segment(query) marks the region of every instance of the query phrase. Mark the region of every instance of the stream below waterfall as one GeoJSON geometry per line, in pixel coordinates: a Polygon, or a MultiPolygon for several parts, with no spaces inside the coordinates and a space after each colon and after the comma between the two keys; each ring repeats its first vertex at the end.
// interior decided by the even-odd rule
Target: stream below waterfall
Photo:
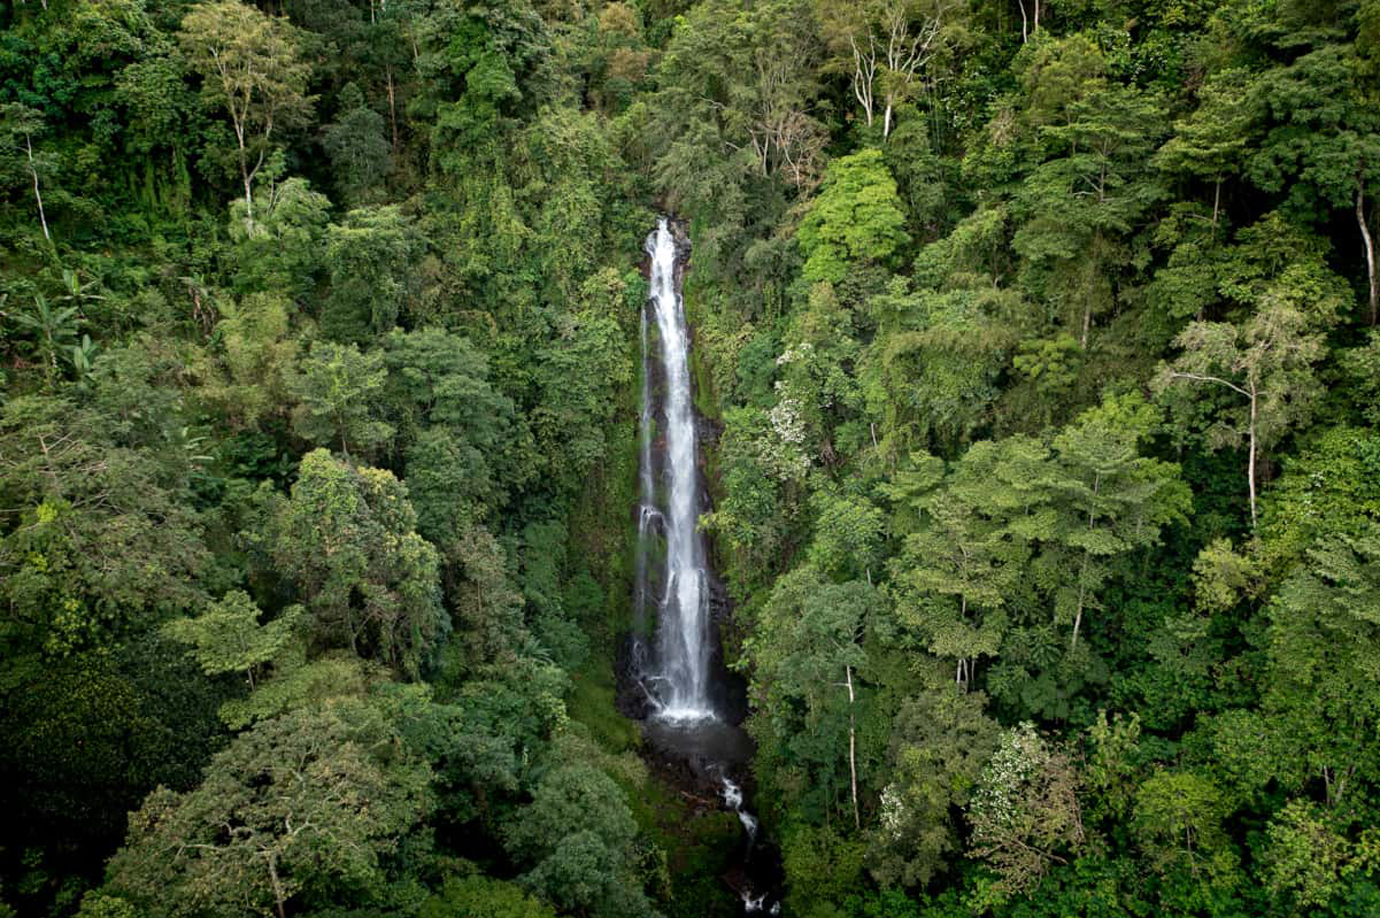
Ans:
{"type": "Polygon", "coordinates": [[[734,890],[747,914],[778,914],[780,909],[774,854],[762,855],[758,819],[748,808],[744,785],[754,748],[740,725],[745,709],[740,682],[724,668],[715,611],[727,605],[709,564],[707,547],[697,522],[709,506],[700,463],[701,422],[695,412],[690,367],[690,335],[680,289],[689,243],[670,218],[662,217],[646,242],[650,289],[641,317],[642,385],[638,526],[633,635],[625,677],[634,685],[645,738],[652,749],[683,766],[698,788],[709,791],[737,816],[743,828],[742,864],[724,881],[734,890]]]}

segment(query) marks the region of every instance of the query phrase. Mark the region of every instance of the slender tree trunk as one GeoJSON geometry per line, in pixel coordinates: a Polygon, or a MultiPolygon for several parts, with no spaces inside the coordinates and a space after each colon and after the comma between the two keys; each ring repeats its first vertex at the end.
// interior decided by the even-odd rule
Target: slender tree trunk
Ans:
{"type": "Polygon", "coordinates": [[[1250,384],[1250,413],[1249,436],[1248,477],[1248,487],[1252,530],[1255,531],[1257,520],[1256,472],[1257,458],[1257,419],[1258,397],[1256,385],[1253,380],[1250,384]]]}
{"type": "Polygon", "coordinates": [[[1018,0],[1018,5],[1020,10],[1022,21],[1022,40],[1023,44],[1028,42],[1028,20],[1024,0],[1018,0]]]}
{"type": "Polygon", "coordinates": [[[279,918],[286,918],[285,903],[286,896],[276,866],[276,856],[270,852],[266,856],[271,883],[275,899],[276,907],[279,918]]]}
{"type": "Polygon", "coordinates": [[[864,110],[867,126],[871,127],[874,120],[874,87],[876,66],[875,61],[875,48],[871,45],[872,37],[869,33],[869,55],[863,55],[855,37],[850,35],[849,41],[854,55],[855,69],[853,84],[855,96],[864,110]]]}
{"type": "Polygon", "coordinates": [[[884,118],[883,133],[884,139],[888,139],[891,128],[892,117],[893,111],[893,105],[889,98],[885,109],[884,118]]]}
{"type": "Polygon", "coordinates": [[[252,234],[253,226],[252,175],[248,166],[248,153],[246,143],[246,127],[245,118],[240,116],[232,102],[230,106],[234,131],[237,141],[238,157],[246,203],[246,220],[247,228],[252,234]]]}
{"type": "Polygon", "coordinates": [[[246,221],[248,226],[252,229],[254,221],[252,195],[252,182],[250,177],[246,171],[242,176],[246,207],[246,221]]]}
{"type": "MultiPolygon", "coordinates": [[[[1077,611],[1072,633],[1071,650],[1076,649],[1085,604],[1087,572],[1090,554],[1085,548],[1082,569],[1080,573],[1079,598],[1077,611]]],[[[1094,528],[1095,508],[1090,506],[1089,510],[1088,529],[1090,533],[1094,528]]],[[[1094,501],[1100,489],[1100,471],[1095,476],[1093,494],[1094,501]]]]}
{"type": "Polygon", "coordinates": [[[236,132],[239,145],[239,155],[242,180],[246,206],[246,228],[252,236],[254,228],[254,214],[252,192],[253,182],[265,159],[265,151],[261,150],[258,155],[255,166],[251,168],[248,164],[248,153],[246,143],[243,136],[243,128],[237,125],[236,132]]]}
{"type": "Polygon", "coordinates": [[[390,65],[386,70],[386,81],[390,112],[390,117],[393,153],[396,157],[400,147],[399,133],[396,114],[395,89],[390,65]]]}
{"type": "Polygon", "coordinates": [[[1373,327],[1380,318],[1380,281],[1377,277],[1375,245],[1364,210],[1364,186],[1358,186],[1356,197],[1356,219],[1362,235],[1368,272],[1368,285],[1370,321],[1373,327]]]}
{"type": "MultiPolygon", "coordinates": [[[[46,240],[51,241],[42,199],[38,174],[35,166],[30,135],[26,134],[25,137],[29,168],[31,174],[42,230],[46,240]]],[[[44,7],[46,11],[46,2],[44,7]]]]}
{"type": "Polygon", "coordinates": [[[1214,201],[1212,223],[1213,237],[1215,241],[1219,219],[1220,207],[1220,196],[1222,184],[1222,179],[1219,175],[1215,180],[1214,201]]]}
{"type": "Polygon", "coordinates": [[[854,698],[853,682],[851,676],[851,666],[846,665],[846,682],[849,698],[849,756],[852,806],[856,829],[860,830],[860,814],[858,800],[858,789],[856,759],[856,736],[854,714],[853,710],[854,698]]]}
{"type": "Polygon", "coordinates": [[[1080,575],[1079,601],[1074,624],[1073,625],[1071,641],[1071,650],[1076,649],[1084,606],[1086,584],[1085,581],[1088,562],[1088,554],[1085,549],[1083,566],[1080,575]]]}

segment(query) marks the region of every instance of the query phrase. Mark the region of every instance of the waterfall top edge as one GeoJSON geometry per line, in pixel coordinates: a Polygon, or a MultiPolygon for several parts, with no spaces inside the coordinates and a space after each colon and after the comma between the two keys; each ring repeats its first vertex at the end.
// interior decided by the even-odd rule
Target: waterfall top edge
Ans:
{"type": "Polygon", "coordinates": [[[656,224],[649,232],[644,241],[643,249],[646,254],[655,258],[659,240],[663,237],[668,240],[673,259],[679,263],[683,263],[689,255],[691,245],[686,225],[674,216],[663,214],[657,217],[656,224]]]}

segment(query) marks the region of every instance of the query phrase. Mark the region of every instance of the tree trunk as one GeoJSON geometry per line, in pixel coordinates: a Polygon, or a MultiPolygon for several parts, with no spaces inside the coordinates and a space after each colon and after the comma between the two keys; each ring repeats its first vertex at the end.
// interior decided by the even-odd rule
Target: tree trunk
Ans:
{"type": "Polygon", "coordinates": [[[276,907],[279,918],[286,918],[285,905],[285,892],[276,868],[276,856],[271,852],[266,855],[271,883],[275,899],[276,907]]]}
{"type": "Polygon", "coordinates": [[[869,34],[869,55],[864,55],[859,46],[855,37],[850,35],[849,41],[854,55],[855,70],[853,80],[853,85],[855,96],[864,110],[867,126],[872,127],[874,120],[874,86],[876,69],[875,48],[871,43],[872,39],[869,34]]]}
{"type": "Polygon", "coordinates": [[[885,108],[884,119],[884,128],[883,133],[884,139],[889,138],[893,109],[893,105],[889,99],[885,108]]]}
{"type": "Polygon", "coordinates": [[[1219,175],[1215,180],[1214,202],[1212,222],[1213,238],[1215,242],[1216,232],[1219,220],[1220,206],[1220,195],[1222,183],[1222,179],[1219,175]]]}
{"type": "Polygon", "coordinates": [[[38,174],[35,166],[30,136],[26,133],[25,137],[29,168],[31,173],[36,201],[42,229],[45,239],[51,241],[42,199],[38,174]]]}
{"type": "Polygon", "coordinates": [[[1257,520],[1256,474],[1257,434],[1257,418],[1258,396],[1256,385],[1253,380],[1250,384],[1250,411],[1249,434],[1248,485],[1252,530],[1255,531],[1257,520]]]}
{"type": "MultiPolygon", "coordinates": [[[[1082,568],[1080,575],[1079,601],[1072,633],[1071,650],[1076,649],[1085,603],[1086,579],[1089,560],[1089,553],[1085,548],[1082,568]]],[[[1094,529],[1095,508],[1090,505],[1089,512],[1088,529],[1090,533],[1094,529]]],[[[1100,489],[1100,471],[1095,476],[1093,492],[1093,498],[1096,499],[1100,489]]]]}
{"type": "Polygon", "coordinates": [[[236,134],[239,147],[239,160],[246,206],[246,228],[252,236],[254,228],[254,216],[252,194],[253,181],[264,161],[264,151],[260,151],[256,164],[252,169],[248,165],[248,153],[246,143],[243,136],[244,128],[236,124],[236,134]]]}
{"type": "Polygon", "coordinates": [[[851,676],[851,666],[846,665],[846,684],[849,696],[849,756],[852,806],[856,829],[860,830],[860,819],[856,762],[856,742],[854,713],[852,707],[854,703],[854,695],[853,682],[851,676]]]}
{"type": "Polygon", "coordinates": [[[1364,210],[1364,185],[1357,188],[1356,199],[1356,219],[1362,235],[1368,272],[1368,285],[1370,320],[1371,325],[1375,326],[1380,318],[1380,279],[1377,279],[1375,245],[1364,210]]]}
{"type": "Polygon", "coordinates": [[[252,190],[252,182],[250,177],[246,171],[242,175],[246,207],[246,220],[248,227],[252,230],[254,220],[253,215],[252,190]]]}
{"type": "Polygon", "coordinates": [[[389,103],[393,154],[397,156],[400,146],[399,131],[396,116],[395,89],[390,66],[386,70],[386,81],[389,103]]]}
{"type": "Polygon", "coordinates": [[[1022,21],[1022,40],[1023,44],[1028,43],[1028,20],[1024,0],[1018,0],[1018,5],[1020,10],[1022,21]]]}
{"type": "Polygon", "coordinates": [[[1085,584],[1081,579],[1086,577],[1087,559],[1087,552],[1085,551],[1083,568],[1080,579],[1079,603],[1072,631],[1071,644],[1071,651],[1075,649],[1077,645],[1084,605],[1085,591],[1085,584]]]}

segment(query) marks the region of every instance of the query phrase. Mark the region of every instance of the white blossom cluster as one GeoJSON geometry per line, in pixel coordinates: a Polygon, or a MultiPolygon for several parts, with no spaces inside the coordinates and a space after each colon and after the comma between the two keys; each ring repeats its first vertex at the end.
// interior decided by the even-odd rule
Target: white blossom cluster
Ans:
{"type": "Polygon", "coordinates": [[[809,472],[810,460],[803,448],[807,436],[799,401],[783,391],[782,384],[777,382],[778,400],[769,413],[769,419],[774,436],[768,443],[759,443],[759,459],[781,479],[801,479],[809,472]]]}
{"type": "Polygon", "coordinates": [[[789,347],[776,359],[776,366],[783,366],[803,359],[811,354],[813,350],[812,344],[808,342],[803,342],[789,347]]]}
{"type": "Polygon", "coordinates": [[[880,817],[880,825],[884,832],[894,841],[900,841],[903,834],[903,829],[906,818],[906,810],[905,805],[894,784],[888,784],[882,791],[880,799],[881,806],[880,817]]]}
{"type": "Polygon", "coordinates": [[[797,446],[803,445],[806,439],[806,433],[799,400],[785,391],[782,383],[778,382],[776,386],[778,395],[777,404],[770,410],[770,419],[772,427],[778,438],[785,443],[797,446]]]}
{"type": "Polygon", "coordinates": [[[976,812],[981,812],[992,825],[1009,825],[1016,817],[1023,787],[1033,779],[1046,755],[1043,741],[1036,732],[1033,724],[1027,721],[1003,733],[996,751],[984,770],[979,786],[974,794],[971,807],[976,812]]]}

